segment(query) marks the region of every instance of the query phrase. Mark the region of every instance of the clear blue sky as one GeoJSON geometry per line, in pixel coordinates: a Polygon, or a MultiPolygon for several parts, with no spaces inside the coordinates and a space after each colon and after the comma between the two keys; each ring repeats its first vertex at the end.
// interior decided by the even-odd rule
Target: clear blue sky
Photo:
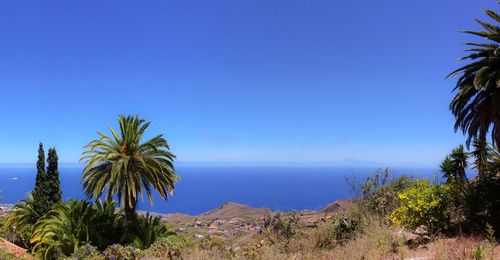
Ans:
{"type": "Polygon", "coordinates": [[[438,0],[412,1],[390,0],[314,1],[270,0],[234,1],[36,1],[4,1],[0,3],[0,115],[0,163],[34,162],[38,141],[57,148],[62,162],[77,162],[85,144],[96,136],[95,130],[106,130],[107,125],[115,126],[118,114],[138,114],[154,122],[149,133],[165,133],[180,161],[249,162],[293,162],[310,163],[335,161],[347,158],[384,162],[397,165],[435,166],[452,147],[464,141],[462,134],[453,134],[453,119],[447,108],[454,82],[443,78],[458,65],[456,59],[462,55],[463,43],[474,39],[457,31],[464,29],[479,29],[473,18],[484,18],[483,9],[499,7],[491,0],[438,0]]]}

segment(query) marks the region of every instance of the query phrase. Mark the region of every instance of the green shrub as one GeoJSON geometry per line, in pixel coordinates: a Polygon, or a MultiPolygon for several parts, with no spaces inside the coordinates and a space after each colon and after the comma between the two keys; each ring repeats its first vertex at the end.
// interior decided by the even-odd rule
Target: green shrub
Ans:
{"type": "Polygon", "coordinates": [[[19,201],[8,214],[7,218],[3,224],[4,228],[4,232],[7,232],[6,237],[9,237],[9,239],[26,248],[31,248],[30,239],[32,235],[33,227],[37,220],[37,215],[34,209],[34,204],[33,197],[29,192],[26,198],[19,201]]]}
{"type": "Polygon", "coordinates": [[[6,215],[2,215],[4,216],[0,216],[0,237],[1,237],[9,241],[13,241],[17,244],[23,247],[28,248],[28,242],[30,238],[31,234],[31,229],[27,229],[29,228],[18,230],[20,229],[15,229],[11,226],[5,224],[8,220],[8,216],[6,215]]]}
{"type": "Polygon", "coordinates": [[[286,252],[292,239],[297,232],[298,228],[298,222],[299,218],[295,212],[284,215],[278,213],[271,217],[268,217],[264,219],[261,225],[260,233],[273,245],[278,245],[282,250],[286,252]]]}
{"type": "Polygon", "coordinates": [[[387,216],[399,206],[399,201],[396,195],[402,191],[410,186],[413,180],[409,176],[403,175],[380,187],[373,193],[371,197],[366,200],[368,208],[372,212],[381,216],[387,216]]]}
{"type": "Polygon", "coordinates": [[[122,217],[119,213],[115,213],[116,206],[116,202],[101,202],[99,201],[94,204],[83,200],[68,200],[67,204],[59,204],[36,223],[33,229],[33,233],[30,242],[34,245],[33,251],[42,251],[45,256],[50,258],[54,255],[62,254],[65,256],[71,256],[79,247],[91,242],[100,249],[104,249],[109,245],[119,242],[121,231],[123,228],[120,220],[122,217]]]}
{"type": "Polygon", "coordinates": [[[468,231],[472,233],[483,233],[488,223],[494,229],[498,239],[500,232],[500,178],[496,176],[488,176],[473,182],[472,182],[465,195],[465,214],[468,231]]]}
{"type": "Polygon", "coordinates": [[[363,207],[371,213],[384,217],[388,215],[399,206],[399,201],[397,197],[397,194],[410,186],[414,179],[406,175],[402,175],[396,178],[392,178],[390,169],[380,169],[371,175],[362,183],[358,183],[355,179],[351,180],[348,179],[348,184],[355,193],[360,196],[356,203],[363,207]]]}
{"type": "Polygon", "coordinates": [[[172,236],[166,237],[158,240],[154,243],[148,249],[144,251],[142,255],[147,259],[153,258],[166,259],[172,259],[181,258],[181,252],[187,245],[186,241],[182,236],[172,236]]]}
{"type": "Polygon", "coordinates": [[[347,214],[343,215],[336,216],[331,222],[325,223],[321,225],[312,232],[311,237],[314,248],[321,249],[330,249],[337,245],[343,245],[350,240],[356,237],[356,236],[364,231],[364,223],[363,216],[356,209],[352,208],[347,214]]]}
{"type": "Polygon", "coordinates": [[[482,245],[477,245],[473,251],[472,254],[472,258],[475,260],[481,260],[485,259],[486,251],[484,246],[482,245]]]}
{"type": "Polygon", "coordinates": [[[104,258],[96,247],[90,244],[86,244],[78,248],[70,257],[65,259],[71,260],[69,259],[80,260],[84,259],[95,260],[104,260],[104,258]]]}
{"type": "Polygon", "coordinates": [[[0,208],[0,236],[3,236],[6,230],[6,227],[5,229],[4,225],[6,221],[6,216],[1,215],[3,213],[1,209],[0,208]]]}
{"type": "Polygon", "coordinates": [[[141,215],[138,215],[129,228],[129,232],[126,236],[126,241],[132,243],[137,248],[144,250],[148,248],[159,239],[170,236],[175,235],[175,233],[168,230],[166,226],[163,222],[160,216],[152,217],[148,212],[145,216],[141,215]]]}
{"type": "Polygon", "coordinates": [[[103,255],[106,259],[121,260],[133,260],[137,258],[141,255],[141,250],[129,245],[125,246],[117,244],[115,245],[110,246],[105,250],[104,250],[103,255]]]}
{"type": "Polygon", "coordinates": [[[262,251],[265,243],[264,240],[256,241],[255,240],[248,243],[242,248],[242,250],[241,255],[245,258],[243,259],[248,259],[253,260],[262,259],[262,251]]]}
{"type": "Polygon", "coordinates": [[[415,229],[420,226],[425,226],[431,234],[448,228],[450,223],[449,218],[448,206],[447,201],[449,200],[450,188],[447,184],[442,185],[432,184],[426,179],[420,179],[412,183],[411,187],[397,194],[401,205],[388,217],[392,222],[408,229],[415,229]]]}
{"type": "Polygon", "coordinates": [[[111,245],[121,242],[125,232],[125,220],[122,213],[122,209],[117,210],[117,202],[106,200],[104,201],[98,200],[93,203],[93,208],[95,212],[93,217],[91,227],[95,231],[91,233],[91,240],[93,245],[94,245],[101,251],[111,245]]]}
{"type": "Polygon", "coordinates": [[[334,219],[333,232],[336,243],[342,245],[346,242],[352,239],[358,233],[362,232],[362,221],[358,218],[348,216],[345,216],[334,219]]]}
{"type": "Polygon", "coordinates": [[[493,227],[489,224],[487,222],[485,232],[486,233],[486,237],[487,241],[491,244],[496,244],[495,231],[493,227]]]}
{"type": "Polygon", "coordinates": [[[200,248],[206,250],[211,250],[215,249],[222,252],[223,251],[225,250],[225,242],[224,240],[220,238],[215,236],[210,235],[202,238],[199,243],[200,248]]]}

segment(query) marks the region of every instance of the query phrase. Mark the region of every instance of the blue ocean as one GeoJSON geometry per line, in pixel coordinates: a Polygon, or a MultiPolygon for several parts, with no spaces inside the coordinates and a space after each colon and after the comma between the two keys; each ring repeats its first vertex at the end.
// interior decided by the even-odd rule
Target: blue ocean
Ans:
{"type": "MultiPolygon", "coordinates": [[[[315,210],[323,208],[327,204],[336,200],[353,197],[355,194],[347,183],[346,178],[362,181],[377,169],[368,167],[351,168],[345,167],[309,167],[229,166],[184,166],[175,168],[182,179],[176,184],[175,195],[170,197],[166,203],[156,194],[154,198],[154,205],[150,206],[146,197],[144,202],[139,203],[138,209],[163,213],[174,213],[178,212],[194,215],[213,209],[226,202],[231,201],[245,204],[255,207],[264,207],[269,209],[282,211],[310,209],[315,210]]],[[[0,171],[0,196],[4,198],[2,203],[14,204],[34,188],[36,172],[35,166],[1,166],[0,171]]],[[[83,167],[71,166],[59,168],[64,199],[75,198],[84,198],[80,181],[83,167]]],[[[392,175],[407,174],[416,177],[425,177],[434,178],[438,172],[436,169],[393,169],[392,175]]]]}

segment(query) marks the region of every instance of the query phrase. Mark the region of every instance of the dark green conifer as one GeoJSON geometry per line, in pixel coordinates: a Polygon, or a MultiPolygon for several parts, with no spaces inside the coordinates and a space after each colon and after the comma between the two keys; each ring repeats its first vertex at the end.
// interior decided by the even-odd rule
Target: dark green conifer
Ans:
{"type": "Polygon", "coordinates": [[[48,164],[47,169],[47,173],[48,181],[47,179],[48,197],[48,201],[51,203],[51,207],[55,203],[61,202],[61,198],[62,192],[60,186],[59,174],[58,167],[58,158],[57,153],[55,148],[50,148],[48,152],[48,156],[47,161],[48,164]]]}
{"type": "Polygon", "coordinates": [[[54,148],[49,148],[47,161],[48,165],[47,170],[45,168],[45,155],[43,146],[40,142],[38,152],[37,169],[37,173],[35,187],[33,191],[34,210],[36,214],[36,219],[37,219],[45,215],[51,209],[53,205],[61,200],[61,193],[58,169],[58,158],[54,148]]]}
{"type": "Polygon", "coordinates": [[[36,185],[40,184],[42,181],[42,180],[46,173],[45,168],[45,157],[43,145],[40,141],[39,146],[38,153],[37,168],[37,172],[36,185]]]}
{"type": "Polygon", "coordinates": [[[45,154],[42,142],[39,145],[38,153],[37,168],[37,173],[35,187],[32,193],[34,200],[34,210],[36,214],[37,219],[47,213],[50,207],[48,204],[46,190],[46,184],[47,176],[45,168],[45,154]]]}

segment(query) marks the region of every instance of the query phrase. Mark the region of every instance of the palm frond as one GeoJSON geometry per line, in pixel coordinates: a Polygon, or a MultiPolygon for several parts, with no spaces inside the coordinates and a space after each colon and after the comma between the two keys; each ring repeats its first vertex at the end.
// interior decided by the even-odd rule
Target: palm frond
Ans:
{"type": "Polygon", "coordinates": [[[141,119],[137,116],[125,116],[121,115],[118,119],[119,127],[119,133],[109,126],[112,138],[102,133],[98,132],[101,139],[92,141],[84,147],[88,149],[83,154],[81,160],[87,162],[82,178],[82,182],[85,192],[89,198],[99,199],[105,193],[108,200],[116,196],[126,212],[134,211],[139,198],[143,200],[146,194],[150,203],[153,203],[152,189],[156,189],[163,199],[167,200],[169,194],[173,194],[175,184],[179,179],[174,169],[173,162],[176,156],[171,153],[168,143],[161,134],[143,142],[144,135],[151,123],[141,119]]]}
{"type": "MultiPolygon", "coordinates": [[[[492,142],[495,144],[500,142],[500,131],[496,124],[500,124],[500,65],[500,28],[498,25],[476,20],[486,31],[477,32],[475,31],[463,31],[466,33],[475,35],[483,38],[487,42],[479,43],[466,43],[466,45],[475,47],[465,50],[472,53],[461,58],[460,61],[468,60],[471,62],[451,72],[446,78],[453,78],[458,77],[456,85],[453,90],[455,95],[450,103],[450,109],[455,117],[455,131],[460,129],[467,137],[467,147],[475,139],[480,138],[484,140],[488,132],[491,134],[492,142]]],[[[498,24],[499,15],[489,9],[486,14],[498,24]]]]}

